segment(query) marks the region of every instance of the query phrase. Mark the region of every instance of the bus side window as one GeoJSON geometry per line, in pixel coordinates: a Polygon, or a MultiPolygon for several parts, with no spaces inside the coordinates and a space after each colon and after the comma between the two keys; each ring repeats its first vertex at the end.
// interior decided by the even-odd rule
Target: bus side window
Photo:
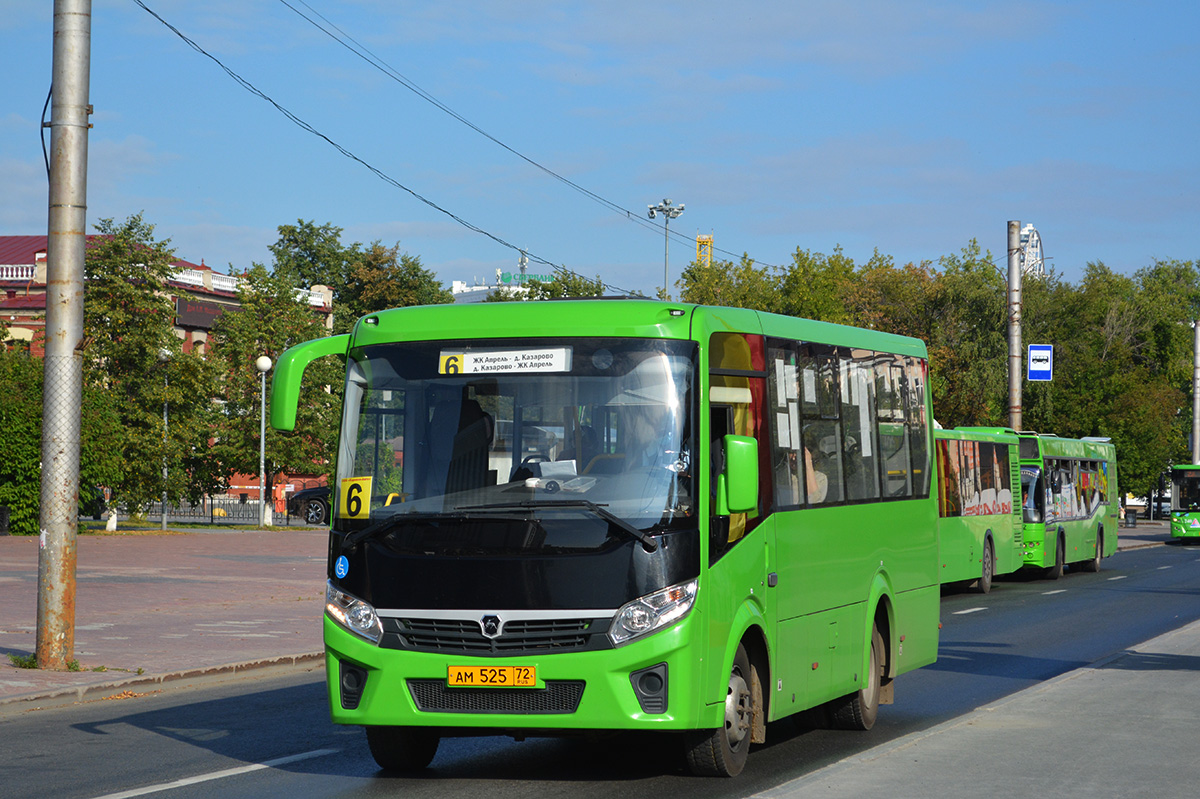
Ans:
{"type": "Polygon", "coordinates": [[[844,500],[843,489],[842,439],[838,389],[838,360],[834,348],[807,343],[803,348],[800,360],[804,413],[802,442],[806,452],[806,460],[810,459],[819,486],[824,486],[824,491],[815,490],[808,499],[810,505],[838,502],[844,500]]]}

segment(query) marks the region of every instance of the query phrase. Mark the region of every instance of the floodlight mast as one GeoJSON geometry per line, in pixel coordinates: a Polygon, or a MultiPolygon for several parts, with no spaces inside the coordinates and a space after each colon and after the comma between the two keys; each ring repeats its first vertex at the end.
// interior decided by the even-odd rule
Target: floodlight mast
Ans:
{"type": "Polygon", "coordinates": [[[674,206],[671,199],[664,199],[659,205],[648,205],[648,215],[650,219],[655,219],[658,214],[662,214],[664,218],[664,297],[669,299],[669,221],[676,218],[682,214],[685,208],[684,203],[674,206]]]}

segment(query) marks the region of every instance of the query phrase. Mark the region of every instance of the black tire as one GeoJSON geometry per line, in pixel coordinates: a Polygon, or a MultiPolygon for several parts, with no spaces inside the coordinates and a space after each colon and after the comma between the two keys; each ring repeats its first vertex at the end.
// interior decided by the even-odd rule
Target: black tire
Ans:
{"type": "Polygon", "coordinates": [[[742,771],[746,762],[751,742],[751,724],[754,710],[751,699],[751,670],[748,656],[743,646],[739,645],[734,659],[728,684],[725,705],[725,724],[716,730],[699,730],[686,735],[686,755],[689,768],[695,775],[734,777],[742,771]]]}
{"type": "Polygon", "coordinates": [[[1102,528],[1097,531],[1095,554],[1091,559],[1082,563],[1083,570],[1092,573],[1100,572],[1101,562],[1103,555],[1103,530],[1102,528]]]}
{"type": "Polygon", "coordinates": [[[326,524],[329,517],[328,508],[328,504],[322,499],[312,499],[305,503],[302,513],[302,517],[307,524],[320,525],[326,524]]]}
{"type": "Polygon", "coordinates": [[[981,566],[981,576],[976,585],[977,592],[983,594],[988,594],[992,587],[995,575],[995,562],[994,551],[991,538],[985,540],[984,544],[982,561],[981,566]]]}
{"type": "Polygon", "coordinates": [[[1058,580],[1063,576],[1065,564],[1065,538],[1059,533],[1057,540],[1055,562],[1053,566],[1046,569],[1044,574],[1047,579],[1054,580],[1058,580]]]}
{"type": "Polygon", "coordinates": [[[421,770],[428,766],[436,753],[441,737],[434,731],[424,728],[380,726],[369,726],[365,728],[369,747],[375,762],[384,770],[396,772],[409,772],[421,770]]]}
{"type": "Polygon", "coordinates": [[[837,701],[830,709],[830,723],[836,729],[867,731],[872,728],[877,718],[880,696],[885,665],[885,646],[883,638],[877,627],[873,626],[872,632],[869,668],[865,687],[837,701]]]}

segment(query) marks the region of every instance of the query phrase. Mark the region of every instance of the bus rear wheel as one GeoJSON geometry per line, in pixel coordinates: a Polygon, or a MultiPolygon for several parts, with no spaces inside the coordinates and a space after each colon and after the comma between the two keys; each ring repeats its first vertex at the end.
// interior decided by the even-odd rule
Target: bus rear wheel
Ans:
{"type": "Polygon", "coordinates": [[[877,719],[884,667],[885,645],[877,626],[873,624],[869,665],[866,684],[863,688],[835,702],[830,709],[830,719],[833,727],[837,729],[866,731],[871,729],[877,719]]]}
{"type": "Polygon", "coordinates": [[[991,590],[995,574],[995,561],[993,548],[991,540],[989,539],[984,542],[981,570],[981,576],[976,585],[978,593],[984,594],[988,594],[991,590]]]}
{"type": "Polygon", "coordinates": [[[717,776],[734,777],[742,771],[746,762],[751,742],[751,725],[753,710],[750,686],[751,670],[749,659],[744,647],[739,644],[733,663],[726,694],[723,727],[710,731],[704,730],[688,733],[686,754],[688,765],[692,773],[702,776],[717,776]]]}
{"type": "Polygon", "coordinates": [[[369,748],[376,763],[384,770],[396,772],[408,772],[421,770],[428,766],[436,753],[441,737],[434,731],[422,728],[387,726],[366,726],[366,731],[369,748]]]}
{"type": "Polygon", "coordinates": [[[1085,561],[1082,565],[1084,571],[1094,573],[1100,571],[1101,561],[1103,554],[1103,531],[1102,529],[1097,532],[1095,553],[1092,559],[1085,561]]]}

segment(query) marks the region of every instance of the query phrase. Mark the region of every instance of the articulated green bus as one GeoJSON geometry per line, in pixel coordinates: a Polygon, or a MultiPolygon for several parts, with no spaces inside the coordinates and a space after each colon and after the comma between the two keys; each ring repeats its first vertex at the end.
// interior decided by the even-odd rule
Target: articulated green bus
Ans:
{"type": "Polygon", "coordinates": [[[441,737],[472,734],[551,735],[584,729],[674,732],[694,773],[731,776],[741,771],[751,744],[764,742],[767,722],[823,705],[836,726],[869,730],[899,674],[936,660],[940,597],[926,347],[920,340],[744,310],[642,300],[593,300],[405,308],[364,316],[349,334],[308,342],[283,353],[273,380],[271,422],[279,430],[293,429],[301,373],[318,356],[346,358],[344,411],[337,459],[324,632],[330,706],[335,723],[365,726],[371,752],[383,769],[412,771],[430,763],[441,737]]]}
{"type": "Polygon", "coordinates": [[[1023,529],[1018,437],[1011,428],[963,428],[934,430],[937,460],[941,583],[973,583],[980,593],[989,593],[995,576],[1016,572],[1023,564],[1023,529]]]}
{"type": "Polygon", "coordinates": [[[1024,495],[1024,567],[1042,570],[1045,577],[1058,580],[1067,564],[1078,564],[1086,571],[1098,571],[1102,557],[1112,556],[1117,550],[1118,511],[1119,494],[1115,446],[1107,439],[1064,439],[1053,435],[1021,432],[1019,436],[1022,490],[1024,495]]]}
{"type": "Polygon", "coordinates": [[[1182,464],[1171,467],[1171,535],[1175,538],[1200,538],[1200,464],[1182,464]]]}

